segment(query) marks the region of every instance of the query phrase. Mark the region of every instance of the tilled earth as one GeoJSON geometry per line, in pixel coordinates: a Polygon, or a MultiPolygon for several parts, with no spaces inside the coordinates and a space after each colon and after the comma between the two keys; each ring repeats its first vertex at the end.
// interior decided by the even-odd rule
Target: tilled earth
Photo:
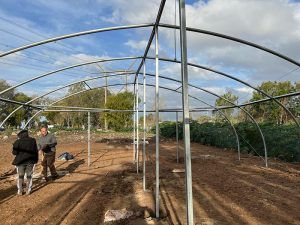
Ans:
{"type": "MultiPolygon", "coordinates": [[[[1,224],[103,224],[105,212],[110,209],[125,209],[134,211],[134,217],[117,224],[186,224],[186,219],[184,185],[184,173],[174,173],[172,169],[184,169],[183,160],[183,151],[180,146],[180,154],[179,163],[176,162],[176,142],[169,140],[162,140],[160,145],[161,211],[162,220],[151,219],[156,216],[154,212],[155,168],[155,143],[152,139],[147,147],[147,156],[146,179],[147,191],[143,192],[141,172],[136,175],[136,166],[132,164],[133,157],[132,146],[128,140],[119,140],[104,139],[100,141],[93,138],[92,149],[91,166],[87,167],[87,145],[84,140],[70,137],[58,137],[59,143],[56,156],[65,151],[72,153],[76,158],[71,161],[56,161],[57,171],[68,171],[67,174],[54,181],[45,182],[40,179],[35,179],[33,193],[28,196],[16,196],[16,189],[15,172],[12,165],[11,146],[13,138],[1,143],[0,150],[0,218],[1,224]]],[[[281,224],[300,224],[300,166],[278,161],[270,160],[269,168],[265,168],[261,158],[246,155],[242,155],[242,159],[239,163],[235,152],[197,144],[192,144],[193,189],[195,224],[215,225],[222,224],[281,224]]],[[[41,169],[39,165],[35,169],[37,174],[41,169]]]]}

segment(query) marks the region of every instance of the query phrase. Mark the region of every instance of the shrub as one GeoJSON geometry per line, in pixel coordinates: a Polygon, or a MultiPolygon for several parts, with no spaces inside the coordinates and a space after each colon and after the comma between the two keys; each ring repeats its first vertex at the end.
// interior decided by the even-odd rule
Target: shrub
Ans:
{"type": "MultiPolygon", "coordinates": [[[[300,162],[300,133],[298,127],[295,125],[279,125],[271,123],[263,123],[259,125],[264,135],[268,153],[268,156],[277,158],[291,162],[300,162]]],[[[228,123],[216,123],[208,122],[200,124],[194,120],[190,122],[191,141],[203,144],[224,148],[237,149],[236,138],[232,128],[228,123]]],[[[239,135],[240,145],[241,151],[256,155],[264,156],[264,148],[261,136],[255,124],[247,122],[243,122],[234,125],[239,135]]],[[[160,136],[167,138],[176,138],[176,123],[168,121],[166,122],[160,123],[160,136]]],[[[179,138],[182,139],[183,135],[182,123],[179,123],[179,138]]],[[[151,130],[155,133],[155,127],[151,130]]]]}

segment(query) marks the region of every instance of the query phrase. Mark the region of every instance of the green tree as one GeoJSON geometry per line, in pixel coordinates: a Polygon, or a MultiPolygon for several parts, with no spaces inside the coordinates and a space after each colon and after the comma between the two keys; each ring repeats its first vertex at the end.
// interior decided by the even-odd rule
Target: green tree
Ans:
{"type": "MultiPolygon", "coordinates": [[[[17,111],[11,119],[13,119],[9,121],[16,126],[20,125],[23,120],[27,121],[31,116],[32,115],[31,110],[30,108],[24,108],[23,106],[23,108],[17,111]]],[[[25,103],[31,100],[31,97],[30,97],[23,93],[17,93],[13,98],[13,100],[20,102],[25,103]]]]}
{"type": "MultiPolygon", "coordinates": [[[[274,101],[269,101],[263,103],[251,105],[249,108],[255,118],[261,121],[265,121],[272,122],[279,124],[286,123],[290,118],[284,108],[279,105],[274,101]]],[[[277,82],[267,81],[269,82],[264,82],[257,88],[263,91],[272,96],[284,95],[295,91],[296,87],[289,81],[281,82],[277,82]]],[[[252,98],[250,101],[254,101],[259,100],[266,98],[266,96],[254,90],[252,98]]],[[[294,107],[290,105],[291,98],[282,98],[278,99],[283,105],[292,107],[294,107]]]]}
{"type": "MultiPolygon", "coordinates": [[[[99,89],[96,89],[86,92],[82,95],[83,105],[85,107],[99,108],[103,109],[105,106],[105,89],[103,88],[99,89]]],[[[92,123],[96,125],[97,127],[101,127],[104,128],[104,113],[92,113],[91,115],[91,119],[92,123]]],[[[111,95],[109,91],[107,91],[107,96],[109,96],[111,95]]]]}
{"type": "MultiPolygon", "coordinates": [[[[1,101],[0,102],[0,121],[3,121],[9,114],[13,109],[15,107],[12,104],[1,101]]],[[[0,96],[3,98],[12,100],[14,96],[15,95],[14,90],[12,90],[0,96]]],[[[12,87],[4,80],[0,80],[0,91],[2,91],[10,87],[12,87]]]]}
{"type": "MultiPolygon", "coordinates": [[[[91,108],[104,108],[104,88],[88,90],[85,83],[82,82],[71,86],[68,90],[66,96],[82,91],[82,93],[77,94],[66,99],[58,103],[58,105],[63,106],[71,106],[91,108]]],[[[60,113],[50,112],[44,114],[49,122],[56,124],[63,125],[61,126],[75,127],[79,128],[83,125],[87,125],[87,113],[83,112],[66,112],[60,113]]],[[[104,117],[103,113],[92,113],[91,118],[92,124],[98,127],[103,127],[104,122],[104,117]]],[[[110,92],[108,90],[108,96],[110,96],[110,92]]]]}
{"type": "Polygon", "coordinates": [[[213,118],[207,115],[200,115],[197,119],[196,121],[201,124],[203,123],[212,122],[213,120],[213,118]]]}
{"type": "MultiPolygon", "coordinates": [[[[51,111],[53,112],[44,112],[43,111],[42,116],[46,117],[47,122],[50,124],[54,124],[59,125],[63,124],[63,119],[60,113],[59,112],[55,112],[51,111]]],[[[38,104],[43,105],[49,105],[54,100],[47,97],[43,97],[45,98],[40,99],[38,104]]],[[[36,121],[38,122],[41,120],[36,121]]]]}
{"type": "MultiPolygon", "coordinates": [[[[235,103],[239,97],[235,96],[230,90],[226,92],[226,93],[221,96],[223,98],[218,98],[215,103],[215,106],[231,106],[233,105],[229,102],[235,103]],[[224,100],[227,99],[228,101],[224,100]]],[[[231,118],[234,110],[233,108],[229,108],[231,109],[226,109],[222,110],[225,115],[229,118],[231,118]]],[[[216,119],[219,121],[224,121],[224,117],[222,116],[218,113],[216,113],[216,119]]]]}
{"type": "MultiPolygon", "coordinates": [[[[6,123],[6,125],[15,126],[19,126],[23,120],[28,120],[28,119],[31,115],[31,109],[29,108],[24,108],[23,106],[23,108],[19,110],[10,117],[6,123]]],[[[24,103],[32,99],[32,98],[23,93],[15,93],[15,90],[11,90],[6,93],[0,96],[3,98],[20,102],[24,103]]],[[[0,114],[0,121],[3,121],[16,107],[20,106],[15,104],[10,103],[6,103],[2,101],[0,101],[0,105],[1,109],[0,114]]],[[[2,91],[10,87],[12,87],[4,80],[0,80],[0,91],[2,91]]]]}
{"type": "MultiPolygon", "coordinates": [[[[106,107],[107,109],[124,110],[131,110],[133,109],[134,97],[133,93],[129,92],[123,92],[115,95],[112,95],[108,97],[106,107]]],[[[127,128],[132,125],[132,120],[133,112],[113,112],[109,113],[106,113],[105,116],[106,116],[109,128],[118,131],[122,129],[123,128],[127,128]]]]}
{"type": "MultiPolygon", "coordinates": [[[[62,115],[65,119],[65,121],[68,127],[75,127],[75,126],[79,128],[80,126],[84,124],[85,118],[84,118],[86,113],[80,112],[64,112],[66,113],[62,113],[62,115]]],[[[61,102],[61,105],[68,106],[73,106],[84,107],[84,103],[82,95],[84,94],[77,94],[79,95],[75,95],[61,102]]],[[[86,86],[84,82],[79,82],[81,83],[78,83],[69,87],[67,95],[75,94],[75,93],[86,90],[86,86]]]]}
{"type": "MultiPolygon", "coordinates": [[[[295,118],[300,118],[300,96],[298,95],[296,96],[294,96],[290,98],[287,106],[292,113],[297,117],[295,118]]],[[[300,82],[296,83],[295,84],[295,91],[299,92],[300,90],[300,82]]]]}
{"type": "MultiPolygon", "coordinates": [[[[146,130],[151,130],[151,128],[155,126],[155,122],[156,122],[154,114],[150,113],[148,114],[146,114],[146,130]]],[[[139,119],[139,124],[143,125],[144,119],[144,117],[142,116],[139,119]]],[[[160,120],[158,121],[161,121],[161,117],[160,120]]],[[[140,113],[142,114],[142,112],[140,113]]]]}

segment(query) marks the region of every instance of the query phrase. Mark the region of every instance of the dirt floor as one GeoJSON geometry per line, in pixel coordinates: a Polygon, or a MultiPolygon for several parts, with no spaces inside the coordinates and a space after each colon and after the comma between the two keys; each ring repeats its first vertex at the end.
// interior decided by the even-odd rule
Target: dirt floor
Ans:
{"type": "MultiPolygon", "coordinates": [[[[155,164],[155,143],[152,139],[147,147],[147,192],[142,191],[142,176],[136,174],[136,167],[132,163],[133,154],[130,140],[110,141],[93,136],[91,166],[87,168],[87,145],[82,137],[62,135],[58,137],[59,144],[57,151],[57,156],[61,153],[67,151],[74,155],[75,159],[71,161],[56,161],[57,170],[70,172],[54,181],[45,182],[38,178],[34,182],[34,189],[32,195],[16,196],[15,173],[12,165],[11,144],[16,137],[11,137],[5,141],[1,140],[0,153],[0,224],[103,224],[105,212],[110,209],[125,209],[134,211],[135,215],[127,221],[123,221],[118,224],[186,224],[186,219],[184,185],[184,173],[172,173],[173,169],[183,169],[183,151],[180,147],[180,163],[176,164],[176,142],[169,140],[162,140],[160,145],[161,205],[161,214],[163,218],[158,221],[154,220],[154,208],[155,164]]],[[[242,155],[241,162],[237,161],[237,154],[232,151],[196,144],[192,144],[193,188],[195,224],[211,225],[226,224],[279,224],[300,224],[300,165],[291,164],[270,160],[270,168],[265,168],[261,158],[246,155],[242,155]]],[[[38,164],[36,172],[42,170],[38,164]]]]}

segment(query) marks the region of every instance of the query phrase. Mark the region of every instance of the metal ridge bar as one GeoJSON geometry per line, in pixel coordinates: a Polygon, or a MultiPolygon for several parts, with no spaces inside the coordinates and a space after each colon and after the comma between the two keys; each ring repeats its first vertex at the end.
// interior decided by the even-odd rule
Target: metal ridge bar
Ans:
{"type": "Polygon", "coordinates": [[[155,27],[157,27],[160,21],[161,17],[165,4],[166,0],[162,0],[160,4],[159,10],[158,11],[156,20],[154,24],[152,25],[154,26],[153,28],[146,47],[143,57],[143,59],[140,64],[137,70],[137,73],[134,80],[134,83],[136,83],[136,79],[137,75],[140,71],[144,62],[144,61],[146,58],[152,43],[153,39],[154,39],[155,31],[155,27]]]}

